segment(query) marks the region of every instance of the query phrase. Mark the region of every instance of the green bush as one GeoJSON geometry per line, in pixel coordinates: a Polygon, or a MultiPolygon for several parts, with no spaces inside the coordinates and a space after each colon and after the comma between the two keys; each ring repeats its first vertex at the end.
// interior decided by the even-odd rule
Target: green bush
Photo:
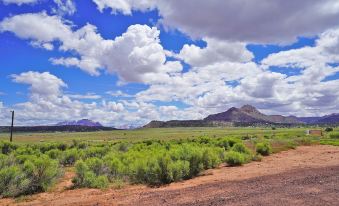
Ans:
{"type": "Polygon", "coordinates": [[[239,139],[231,138],[222,138],[217,140],[217,144],[216,145],[220,147],[222,147],[226,150],[230,149],[230,148],[237,143],[241,142],[240,141],[239,139]]]}
{"type": "Polygon", "coordinates": [[[225,159],[226,163],[231,166],[237,166],[241,165],[245,163],[245,158],[244,154],[241,153],[236,151],[230,151],[226,153],[225,159]]]}
{"type": "Polygon", "coordinates": [[[25,193],[28,189],[29,185],[29,181],[25,176],[25,175],[22,171],[18,166],[11,166],[3,168],[0,171],[0,196],[9,197],[14,197],[25,193]]]}
{"type": "Polygon", "coordinates": [[[189,161],[190,169],[189,177],[193,177],[197,175],[204,169],[204,165],[202,161],[202,155],[200,151],[196,150],[192,150],[188,161],[189,161]]]}
{"type": "Polygon", "coordinates": [[[62,165],[66,166],[70,166],[74,165],[77,160],[80,159],[79,151],[77,149],[73,148],[74,149],[65,150],[67,151],[63,152],[63,156],[60,161],[62,165]]]}
{"type": "Polygon", "coordinates": [[[159,178],[159,183],[166,184],[170,183],[174,180],[173,177],[172,169],[171,165],[173,164],[172,161],[172,160],[168,155],[164,155],[166,156],[163,156],[158,159],[158,163],[159,167],[157,173],[158,173],[157,175],[159,178]]]}
{"type": "Polygon", "coordinates": [[[100,158],[92,157],[94,158],[90,158],[86,160],[85,161],[85,162],[89,169],[90,170],[97,176],[101,175],[105,173],[105,168],[103,160],[99,159],[100,158]]]}
{"type": "Polygon", "coordinates": [[[108,171],[107,172],[108,178],[112,181],[115,179],[119,179],[123,176],[125,172],[124,173],[125,168],[123,163],[117,158],[113,155],[106,155],[104,159],[104,163],[107,168],[108,171]]]}
{"type": "Polygon", "coordinates": [[[48,150],[50,151],[46,152],[46,156],[47,155],[52,159],[60,159],[62,156],[62,151],[61,151],[58,149],[51,149],[53,150],[48,150]]]}
{"type": "Polygon", "coordinates": [[[84,154],[85,158],[96,157],[101,158],[105,156],[109,151],[109,148],[107,147],[103,147],[94,146],[87,148],[84,152],[84,154]]]}
{"type": "Polygon", "coordinates": [[[203,153],[202,157],[202,161],[204,166],[204,169],[209,169],[217,167],[221,162],[220,158],[216,152],[218,152],[217,151],[210,149],[206,149],[203,153]]]}
{"type": "Polygon", "coordinates": [[[333,132],[329,134],[331,135],[329,135],[331,139],[339,139],[339,132],[333,133],[333,132]]]}
{"type": "Polygon", "coordinates": [[[100,188],[100,189],[108,187],[109,183],[107,176],[101,175],[97,175],[92,171],[90,171],[90,169],[86,164],[86,163],[81,160],[80,160],[76,162],[75,167],[76,171],[76,175],[73,179],[72,181],[75,187],[82,188],[80,187],[96,188],[100,188]]]}
{"type": "Polygon", "coordinates": [[[26,161],[23,166],[23,171],[26,175],[26,176],[29,180],[30,181],[29,186],[30,193],[42,192],[47,190],[49,186],[53,185],[58,177],[61,175],[61,171],[59,167],[58,162],[49,158],[46,156],[39,156],[41,157],[31,159],[26,161]]]}
{"type": "Polygon", "coordinates": [[[65,151],[68,147],[69,146],[65,143],[58,143],[57,145],[57,149],[62,150],[60,151],[65,151]]]}
{"type": "Polygon", "coordinates": [[[8,154],[17,149],[18,146],[12,143],[4,141],[1,141],[0,144],[0,150],[2,154],[8,154]]]}
{"type": "Polygon", "coordinates": [[[333,130],[333,128],[327,127],[325,130],[325,132],[332,132],[333,130]]]}
{"type": "Polygon", "coordinates": [[[242,143],[235,143],[237,144],[233,145],[232,150],[233,151],[245,154],[251,154],[250,150],[242,143]]]}
{"type": "Polygon", "coordinates": [[[261,143],[257,143],[256,146],[256,152],[264,156],[267,156],[271,154],[272,153],[272,149],[269,143],[267,142],[259,142],[261,143]]]}
{"type": "Polygon", "coordinates": [[[60,176],[61,172],[57,162],[47,157],[49,156],[39,156],[41,157],[27,155],[27,159],[25,160],[23,164],[18,164],[18,161],[15,162],[9,161],[6,163],[11,162],[11,164],[3,164],[0,170],[0,196],[9,197],[15,197],[20,195],[31,194],[38,192],[46,191],[49,187],[55,183],[56,179],[60,176]]]}
{"type": "Polygon", "coordinates": [[[183,161],[179,160],[172,163],[171,166],[173,181],[179,181],[184,179],[188,179],[190,174],[190,169],[189,162],[187,161],[183,161]]]}

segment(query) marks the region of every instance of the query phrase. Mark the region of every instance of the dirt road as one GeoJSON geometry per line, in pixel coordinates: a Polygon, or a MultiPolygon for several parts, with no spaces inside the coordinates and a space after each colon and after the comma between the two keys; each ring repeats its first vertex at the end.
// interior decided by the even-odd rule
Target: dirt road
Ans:
{"type": "MultiPolygon", "coordinates": [[[[317,145],[319,146],[303,146],[296,149],[275,154],[264,158],[262,162],[253,162],[240,167],[222,167],[218,169],[206,171],[204,176],[158,188],[149,188],[145,186],[130,186],[123,189],[117,190],[112,189],[104,191],[90,189],[64,190],[53,192],[34,195],[23,201],[17,202],[10,199],[0,200],[0,205],[46,205],[50,206],[55,205],[319,205],[323,206],[328,205],[339,205],[339,147],[317,145]]],[[[66,184],[64,180],[62,184],[66,184]]]]}

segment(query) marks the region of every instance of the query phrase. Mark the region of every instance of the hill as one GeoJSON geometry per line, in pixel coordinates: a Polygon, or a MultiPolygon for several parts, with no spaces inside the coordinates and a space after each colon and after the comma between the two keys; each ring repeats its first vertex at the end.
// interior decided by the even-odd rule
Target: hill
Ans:
{"type": "Polygon", "coordinates": [[[82,120],[74,121],[66,121],[57,123],[55,126],[80,126],[97,127],[103,127],[103,125],[98,122],[94,122],[94,121],[87,119],[80,119],[82,120]]]}
{"type": "MultiPolygon", "coordinates": [[[[95,126],[91,126],[71,125],[66,125],[64,126],[15,126],[14,128],[14,132],[85,132],[104,131],[109,131],[116,130],[118,129],[111,127],[95,126]]],[[[0,126],[0,132],[6,132],[6,133],[10,131],[10,127],[8,126],[0,126]]]]}
{"type": "Polygon", "coordinates": [[[296,117],[287,117],[280,115],[266,115],[260,112],[254,107],[250,105],[245,105],[240,108],[237,108],[233,107],[226,111],[221,113],[210,115],[203,120],[214,121],[225,121],[230,122],[251,123],[266,123],[287,124],[298,124],[303,122],[299,121],[296,117]]]}
{"type": "Polygon", "coordinates": [[[307,124],[334,124],[339,123],[339,113],[335,113],[333,114],[327,115],[320,117],[298,117],[298,120],[303,122],[307,124]]]}
{"type": "Polygon", "coordinates": [[[260,126],[267,125],[287,127],[292,126],[304,124],[310,124],[335,125],[339,124],[339,114],[334,114],[328,115],[321,117],[297,117],[293,116],[273,115],[268,115],[264,114],[259,111],[254,107],[250,105],[245,105],[239,108],[233,107],[224,112],[212,114],[201,120],[182,120],[160,121],[152,121],[143,127],[146,128],[152,128],[175,127],[193,127],[228,126],[260,126]]]}

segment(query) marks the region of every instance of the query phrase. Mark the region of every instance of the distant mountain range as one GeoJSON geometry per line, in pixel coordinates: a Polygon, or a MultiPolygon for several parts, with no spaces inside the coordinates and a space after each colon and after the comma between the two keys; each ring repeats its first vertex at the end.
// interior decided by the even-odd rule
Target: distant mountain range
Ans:
{"type": "Polygon", "coordinates": [[[80,119],[82,120],[74,121],[66,121],[57,123],[55,126],[79,126],[96,127],[103,127],[103,125],[98,122],[95,122],[91,120],[87,119],[80,119]]]}
{"type": "Polygon", "coordinates": [[[260,112],[254,107],[250,105],[245,105],[240,108],[237,108],[233,107],[226,111],[221,113],[210,115],[203,120],[218,121],[236,122],[251,123],[267,123],[294,124],[303,123],[296,118],[297,117],[290,116],[286,117],[281,115],[266,115],[260,112]]]}
{"type": "Polygon", "coordinates": [[[321,117],[297,117],[293,116],[271,115],[266,115],[260,112],[254,107],[250,105],[245,105],[240,108],[233,107],[224,112],[219,113],[210,115],[202,120],[174,120],[163,122],[165,121],[152,121],[143,127],[149,128],[164,127],[182,127],[199,126],[197,127],[206,126],[243,126],[268,124],[271,125],[287,125],[310,124],[339,124],[339,114],[334,114],[328,115],[321,117]]]}
{"type": "Polygon", "coordinates": [[[339,113],[334,113],[334,114],[322,116],[323,117],[299,117],[298,119],[303,122],[307,124],[326,124],[339,123],[339,113]]]}

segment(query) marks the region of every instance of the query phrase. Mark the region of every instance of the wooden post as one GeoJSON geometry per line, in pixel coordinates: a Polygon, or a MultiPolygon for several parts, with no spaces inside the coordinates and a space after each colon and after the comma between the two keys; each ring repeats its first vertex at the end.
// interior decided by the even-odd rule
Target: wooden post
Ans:
{"type": "Polygon", "coordinates": [[[10,142],[12,142],[13,135],[13,131],[14,117],[14,109],[12,112],[11,110],[12,116],[11,128],[10,135],[10,142]]]}

